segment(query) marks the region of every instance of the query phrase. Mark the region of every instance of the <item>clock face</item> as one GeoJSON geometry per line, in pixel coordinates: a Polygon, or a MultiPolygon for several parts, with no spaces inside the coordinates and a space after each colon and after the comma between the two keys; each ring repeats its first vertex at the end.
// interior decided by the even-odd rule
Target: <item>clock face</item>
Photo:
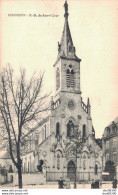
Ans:
{"type": "Polygon", "coordinates": [[[70,109],[74,109],[75,105],[74,101],[73,100],[69,100],[68,105],[69,110],[70,109]]]}

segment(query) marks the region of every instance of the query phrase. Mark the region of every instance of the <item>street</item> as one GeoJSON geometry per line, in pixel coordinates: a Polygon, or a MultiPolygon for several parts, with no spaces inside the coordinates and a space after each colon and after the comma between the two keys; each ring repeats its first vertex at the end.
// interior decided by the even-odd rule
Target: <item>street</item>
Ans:
{"type": "MultiPolygon", "coordinates": [[[[55,183],[49,183],[42,185],[31,185],[23,186],[24,189],[58,189],[58,185],[55,181],[55,183]]],[[[81,183],[83,184],[77,184],[77,189],[91,189],[91,184],[87,184],[81,183]]],[[[19,187],[17,186],[14,187],[13,184],[4,184],[6,185],[2,185],[0,188],[2,189],[6,189],[4,188],[9,189],[13,189],[13,188],[17,189],[19,187]]],[[[102,185],[102,189],[111,189],[112,187],[112,183],[108,182],[110,183],[103,183],[102,185]]],[[[71,189],[74,189],[74,185],[72,182],[71,187],[71,189]]]]}

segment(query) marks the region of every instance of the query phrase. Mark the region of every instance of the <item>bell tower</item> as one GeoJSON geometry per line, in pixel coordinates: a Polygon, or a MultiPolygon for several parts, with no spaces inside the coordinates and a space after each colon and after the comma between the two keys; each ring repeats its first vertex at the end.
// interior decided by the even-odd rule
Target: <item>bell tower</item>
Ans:
{"type": "MultiPolygon", "coordinates": [[[[77,57],[76,52],[76,51],[72,38],[69,26],[68,17],[69,19],[68,6],[67,1],[65,1],[64,8],[65,12],[64,13],[64,26],[62,34],[61,40],[58,44],[58,53],[56,61],[54,65],[53,64],[55,75],[55,93],[51,100],[51,104],[52,110],[51,109],[53,124],[54,126],[54,123],[59,123],[60,130],[61,136],[62,134],[66,137],[70,137],[75,136],[74,132],[76,131],[80,131],[81,132],[81,136],[86,140],[88,136],[88,135],[92,134],[92,124],[91,111],[91,107],[89,99],[88,100],[87,104],[84,103],[81,96],[80,79],[80,65],[81,59],[77,57]],[[72,133],[70,129],[74,129],[72,133]]],[[[51,128],[53,129],[51,130],[55,132],[55,128],[51,128]]],[[[55,125],[56,128],[56,124],[55,125]]]]}
{"type": "Polygon", "coordinates": [[[55,77],[55,96],[57,96],[60,92],[64,92],[81,94],[80,87],[80,65],[81,59],[80,59],[76,56],[76,52],[72,39],[68,21],[68,17],[69,15],[68,10],[68,6],[67,1],[65,1],[64,8],[65,11],[64,16],[65,19],[64,26],[60,43],[58,41],[58,54],[57,59],[54,65],[55,77]]]}

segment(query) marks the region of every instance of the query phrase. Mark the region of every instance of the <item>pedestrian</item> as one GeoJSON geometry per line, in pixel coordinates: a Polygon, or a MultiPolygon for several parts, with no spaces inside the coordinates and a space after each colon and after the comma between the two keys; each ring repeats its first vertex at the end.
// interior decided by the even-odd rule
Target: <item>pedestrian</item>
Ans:
{"type": "Polygon", "coordinates": [[[99,183],[99,188],[102,189],[102,180],[100,180],[99,183]]]}
{"type": "Polygon", "coordinates": [[[60,176],[60,179],[58,181],[59,189],[63,189],[64,188],[64,184],[62,178],[60,176]]]}
{"type": "Polygon", "coordinates": [[[92,179],[91,185],[91,189],[95,188],[94,187],[94,180],[92,179]]]}
{"type": "Polygon", "coordinates": [[[112,187],[114,188],[117,188],[117,180],[115,176],[112,183],[112,187]]]}

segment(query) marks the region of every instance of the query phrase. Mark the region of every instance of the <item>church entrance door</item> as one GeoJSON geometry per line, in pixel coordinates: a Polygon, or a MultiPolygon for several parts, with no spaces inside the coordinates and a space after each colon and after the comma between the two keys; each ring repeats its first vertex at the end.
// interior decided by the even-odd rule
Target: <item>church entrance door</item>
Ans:
{"type": "Polygon", "coordinates": [[[72,182],[75,178],[75,171],[76,169],[75,164],[72,160],[70,161],[69,162],[67,166],[67,175],[70,179],[72,182]]]}

